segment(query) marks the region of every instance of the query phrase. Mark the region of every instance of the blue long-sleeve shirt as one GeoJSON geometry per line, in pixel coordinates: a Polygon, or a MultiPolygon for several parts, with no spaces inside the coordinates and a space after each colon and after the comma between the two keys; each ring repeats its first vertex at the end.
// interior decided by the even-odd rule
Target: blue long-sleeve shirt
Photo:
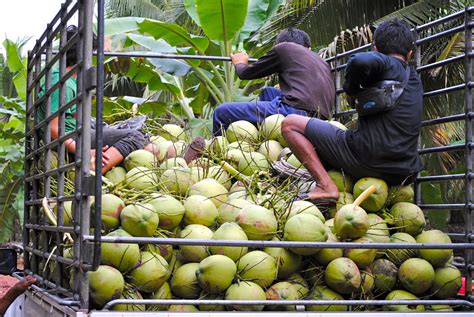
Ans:
{"type": "MultiPolygon", "coordinates": [[[[417,144],[421,126],[423,107],[423,89],[421,80],[415,70],[411,67],[409,80],[406,86],[397,106],[391,111],[369,116],[359,117],[357,129],[346,133],[346,141],[361,165],[386,173],[407,176],[420,170],[422,166],[417,149],[417,144]]],[[[353,55],[348,62],[343,88],[348,95],[353,95],[365,87],[370,87],[373,83],[383,80],[397,80],[402,82],[406,74],[406,63],[394,57],[377,52],[368,52],[353,55]]]]}

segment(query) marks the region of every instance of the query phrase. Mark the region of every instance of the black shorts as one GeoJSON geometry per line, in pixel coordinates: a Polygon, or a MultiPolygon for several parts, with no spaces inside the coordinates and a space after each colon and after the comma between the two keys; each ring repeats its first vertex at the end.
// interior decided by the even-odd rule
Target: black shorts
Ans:
{"type": "Polygon", "coordinates": [[[325,167],[343,171],[357,179],[365,177],[373,177],[382,179],[391,185],[398,185],[402,183],[408,184],[412,182],[415,177],[408,177],[405,175],[396,175],[378,171],[370,168],[358,161],[353,152],[349,147],[346,141],[345,131],[325,121],[315,118],[313,118],[308,121],[304,134],[314,146],[321,160],[325,167]]]}

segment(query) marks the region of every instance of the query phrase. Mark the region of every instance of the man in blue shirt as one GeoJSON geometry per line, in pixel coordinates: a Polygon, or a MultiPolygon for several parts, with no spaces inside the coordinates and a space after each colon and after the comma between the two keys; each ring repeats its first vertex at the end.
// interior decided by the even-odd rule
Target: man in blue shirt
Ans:
{"type": "MultiPolygon", "coordinates": [[[[411,68],[407,84],[395,108],[389,111],[367,116],[359,116],[357,129],[344,131],[324,121],[295,115],[288,116],[283,122],[282,133],[290,148],[296,156],[305,166],[317,182],[317,187],[304,197],[312,200],[337,199],[339,195],[338,189],[325,170],[325,165],[340,169],[356,178],[369,177],[381,178],[391,185],[396,185],[413,181],[415,175],[422,167],[417,149],[417,142],[421,128],[423,104],[423,89],[421,81],[415,69],[411,68]]],[[[399,20],[390,20],[381,24],[374,33],[374,51],[353,55],[348,62],[343,87],[349,101],[353,100],[354,95],[377,82],[384,80],[394,80],[402,82],[406,76],[406,67],[413,54],[414,46],[414,38],[407,23],[399,20]]]]}

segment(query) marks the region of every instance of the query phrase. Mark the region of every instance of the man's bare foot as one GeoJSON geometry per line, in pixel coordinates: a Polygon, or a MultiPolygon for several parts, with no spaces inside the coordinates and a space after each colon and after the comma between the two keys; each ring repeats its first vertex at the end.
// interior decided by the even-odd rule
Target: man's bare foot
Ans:
{"type": "Polygon", "coordinates": [[[320,185],[322,184],[317,184],[314,190],[308,193],[308,199],[313,201],[320,200],[327,200],[332,201],[332,200],[336,201],[339,197],[339,191],[336,185],[334,184],[330,184],[326,186],[320,185]]]}
{"type": "Polygon", "coordinates": [[[205,148],[205,140],[202,136],[197,136],[191,143],[186,150],[184,155],[183,157],[188,164],[202,155],[202,153],[205,148]]]}

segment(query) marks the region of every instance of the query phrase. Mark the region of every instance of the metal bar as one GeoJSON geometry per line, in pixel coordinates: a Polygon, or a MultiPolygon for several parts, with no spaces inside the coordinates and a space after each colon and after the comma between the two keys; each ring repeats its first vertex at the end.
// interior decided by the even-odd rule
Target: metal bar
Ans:
{"type": "MultiPolygon", "coordinates": [[[[453,203],[433,204],[429,204],[417,203],[418,206],[422,209],[446,209],[453,210],[455,209],[462,210],[467,207],[465,203],[453,203]]],[[[472,206],[468,207],[471,208],[472,208],[472,206]]]]}
{"type": "Polygon", "coordinates": [[[46,144],[31,152],[26,158],[26,160],[32,159],[33,158],[43,153],[43,151],[49,148],[53,148],[57,146],[59,142],[63,142],[68,139],[80,134],[81,130],[80,128],[79,128],[60,137],[54,140],[48,144],[46,144]]]}
{"type": "Polygon", "coordinates": [[[427,126],[438,124],[440,124],[450,122],[463,120],[467,118],[468,116],[472,118],[473,116],[474,118],[474,113],[470,113],[467,115],[464,113],[460,114],[452,115],[449,116],[438,118],[431,119],[422,121],[422,127],[427,126]]]}
{"type": "Polygon", "coordinates": [[[61,262],[68,265],[76,265],[74,260],[72,259],[57,255],[50,252],[42,251],[39,250],[25,245],[24,250],[37,255],[45,259],[50,258],[54,260],[54,261],[61,262]]]}
{"type": "Polygon", "coordinates": [[[35,179],[40,179],[46,176],[48,176],[58,174],[66,171],[71,170],[74,168],[74,163],[69,163],[67,164],[66,164],[57,168],[51,169],[43,173],[37,174],[33,176],[28,176],[30,177],[25,178],[25,181],[29,182],[35,179]]]}
{"type": "MultiPolygon", "coordinates": [[[[103,106],[104,68],[104,0],[98,0],[97,3],[98,8],[97,35],[98,39],[97,54],[97,62],[96,109],[96,127],[95,131],[96,135],[96,149],[102,149],[103,142],[102,138],[103,106]]],[[[97,269],[100,264],[101,250],[102,209],[102,177],[95,177],[95,214],[94,212],[95,217],[93,222],[94,234],[94,242],[93,251],[92,270],[97,269]]],[[[96,154],[95,175],[101,175],[102,150],[97,150],[96,154]]]]}
{"type": "MultiPolygon", "coordinates": [[[[169,54],[149,52],[103,52],[103,56],[114,57],[142,57],[149,58],[172,59],[195,60],[218,61],[222,61],[231,62],[231,58],[222,56],[210,56],[196,55],[174,54],[169,54]]],[[[258,59],[253,58],[249,58],[249,62],[256,62],[258,59]]]]}
{"type": "MultiPolygon", "coordinates": [[[[462,144],[460,145],[450,145],[435,147],[419,149],[418,151],[420,155],[426,154],[433,153],[448,151],[461,151],[465,149],[466,145],[462,144]]],[[[467,145],[470,149],[472,147],[472,143],[471,143],[467,145]]]]}
{"type": "Polygon", "coordinates": [[[60,116],[60,112],[63,112],[69,108],[70,108],[77,102],[81,99],[81,96],[76,96],[75,98],[70,101],[59,107],[58,106],[58,111],[52,114],[51,114],[43,120],[35,125],[35,127],[34,127],[36,131],[40,129],[45,125],[46,125],[53,119],[60,116]]]}
{"type": "MultiPolygon", "coordinates": [[[[440,175],[435,175],[418,177],[418,182],[438,181],[448,181],[452,180],[465,179],[466,175],[466,174],[462,173],[464,174],[460,174],[440,175]]],[[[466,176],[472,179],[474,175],[474,173],[470,173],[470,174],[466,176]]]]}
{"type": "MultiPolygon", "coordinates": [[[[472,24],[472,13],[466,8],[464,15],[465,19],[464,23],[465,43],[464,52],[465,57],[464,61],[465,83],[465,89],[464,93],[466,118],[465,125],[465,171],[466,169],[465,186],[466,190],[465,195],[465,199],[466,207],[464,213],[466,241],[471,242],[470,236],[473,232],[473,213],[472,208],[468,208],[472,205],[472,179],[467,175],[472,173],[473,169],[472,148],[473,132],[472,119],[468,114],[473,111],[472,96],[472,70],[473,66],[472,59],[468,57],[472,52],[472,32],[471,28],[472,24]]],[[[467,270],[466,283],[466,297],[473,302],[472,293],[472,272],[467,268],[472,262],[473,258],[473,254],[471,250],[465,249],[464,256],[467,270]]]]}
{"type": "Polygon", "coordinates": [[[118,299],[108,302],[103,308],[104,310],[108,310],[115,305],[120,304],[154,305],[268,305],[272,306],[279,305],[345,305],[351,306],[358,305],[453,305],[474,307],[474,303],[466,300],[344,300],[262,300],[224,300],[194,299],[144,299],[140,300],[130,299],[118,299]]]}
{"type": "MultiPolygon", "coordinates": [[[[289,248],[341,248],[345,249],[349,248],[360,249],[424,249],[474,249],[474,243],[436,244],[404,243],[365,243],[343,242],[324,242],[280,241],[274,241],[252,240],[248,241],[242,240],[216,240],[194,239],[170,238],[140,237],[106,236],[102,236],[102,243],[126,243],[176,245],[207,246],[244,246],[258,248],[272,247],[289,248]]],[[[83,237],[85,241],[93,242],[95,236],[87,235],[83,237]]]]}
{"type": "Polygon", "coordinates": [[[418,40],[417,42],[416,40],[416,44],[420,45],[426,42],[438,39],[452,34],[457,33],[464,31],[465,27],[464,24],[459,26],[439,32],[433,34],[418,40]]]}
{"type": "MultiPolygon", "coordinates": [[[[63,196],[61,197],[50,198],[49,197],[48,202],[55,202],[60,201],[64,202],[65,201],[73,201],[75,198],[75,196],[63,196]]],[[[33,205],[41,205],[43,198],[39,198],[39,199],[30,200],[26,200],[26,202],[28,206],[33,205]]]]}
{"type": "MultiPolygon", "coordinates": [[[[358,47],[342,53],[336,55],[339,58],[352,55],[353,54],[367,49],[371,47],[371,44],[365,44],[365,45],[358,47]]],[[[326,60],[328,63],[334,61],[336,58],[336,56],[326,59],[326,60]]]]}
{"type": "Polygon", "coordinates": [[[467,87],[467,84],[465,83],[461,83],[463,84],[454,85],[452,86],[439,89],[426,92],[423,95],[423,97],[431,97],[436,96],[442,94],[448,93],[461,90],[467,87]]]}
{"type": "Polygon", "coordinates": [[[416,68],[417,72],[427,71],[428,70],[446,65],[452,63],[457,62],[461,62],[464,60],[465,56],[465,54],[461,54],[461,55],[449,58],[439,61],[424,65],[421,66],[416,68]]]}
{"type": "Polygon", "coordinates": [[[43,230],[53,232],[70,233],[74,233],[74,228],[70,226],[63,226],[65,225],[57,226],[47,225],[31,224],[27,224],[25,225],[27,229],[43,230]]]}
{"type": "Polygon", "coordinates": [[[462,10],[457,12],[456,12],[441,18],[434,21],[429,22],[425,24],[415,27],[415,30],[419,32],[426,29],[431,28],[438,25],[452,20],[456,18],[460,17],[464,15],[464,10],[462,10]]]}

